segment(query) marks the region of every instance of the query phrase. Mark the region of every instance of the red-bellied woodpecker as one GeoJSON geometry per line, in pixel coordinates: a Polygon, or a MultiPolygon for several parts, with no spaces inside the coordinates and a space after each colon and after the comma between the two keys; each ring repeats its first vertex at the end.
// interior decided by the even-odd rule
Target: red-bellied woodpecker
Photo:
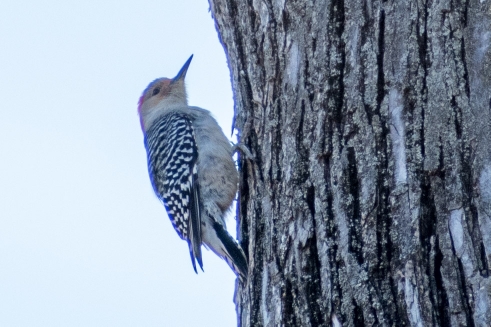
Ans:
{"type": "Polygon", "coordinates": [[[246,258],[242,249],[232,236],[226,230],[224,216],[231,206],[237,192],[238,176],[232,156],[232,146],[209,111],[201,108],[188,106],[184,79],[191,60],[191,56],[174,79],[160,78],[150,83],[140,98],[138,109],[147,155],[150,179],[157,197],[163,202],[169,217],[179,236],[188,242],[193,268],[197,273],[195,259],[203,270],[201,247],[202,243],[209,248],[228,263],[234,272],[242,278],[246,278],[248,267],[246,258]]]}

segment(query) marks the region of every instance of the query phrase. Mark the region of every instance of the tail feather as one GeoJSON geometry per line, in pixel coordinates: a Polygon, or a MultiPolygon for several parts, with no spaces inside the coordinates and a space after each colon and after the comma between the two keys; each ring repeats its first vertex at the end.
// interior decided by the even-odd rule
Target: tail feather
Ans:
{"type": "Polygon", "coordinates": [[[240,246],[232,237],[226,230],[223,225],[217,222],[213,222],[213,227],[215,231],[218,238],[219,238],[225,249],[226,255],[224,258],[225,260],[236,274],[240,276],[241,278],[246,279],[248,270],[248,264],[247,259],[244,252],[240,246]]]}
{"type": "Polygon", "coordinates": [[[191,242],[193,241],[188,241],[189,250],[192,263],[195,273],[197,273],[196,262],[197,261],[202,271],[204,272],[202,258],[201,250],[199,246],[199,248],[196,248],[195,243],[191,242]]]}
{"type": "Polygon", "coordinates": [[[192,188],[191,193],[191,197],[190,218],[188,230],[189,236],[188,244],[192,262],[194,270],[197,273],[195,258],[198,263],[202,271],[204,271],[203,268],[201,248],[202,241],[201,234],[201,210],[199,201],[200,195],[199,184],[196,182],[197,178],[197,166],[195,165],[193,169],[193,174],[190,176],[192,188]]]}

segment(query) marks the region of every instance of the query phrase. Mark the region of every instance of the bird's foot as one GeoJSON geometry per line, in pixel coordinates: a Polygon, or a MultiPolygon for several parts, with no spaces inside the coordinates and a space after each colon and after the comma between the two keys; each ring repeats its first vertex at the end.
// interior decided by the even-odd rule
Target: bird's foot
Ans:
{"type": "Polygon", "coordinates": [[[249,160],[254,161],[254,157],[248,148],[242,143],[236,143],[238,144],[234,144],[232,148],[232,153],[235,154],[235,153],[240,151],[241,154],[245,156],[245,158],[249,160]]]}

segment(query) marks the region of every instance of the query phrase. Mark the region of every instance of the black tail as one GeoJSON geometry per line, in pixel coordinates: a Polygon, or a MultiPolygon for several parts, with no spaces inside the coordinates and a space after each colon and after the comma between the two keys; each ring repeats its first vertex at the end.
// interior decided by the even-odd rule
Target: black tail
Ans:
{"type": "Polygon", "coordinates": [[[224,258],[229,265],[236,274],[243,279],[247,279],[248,265],[247,259],[244,252],[240,246],[225,229],[224,226],[219,223],[215,222],[213,226],[218,237],[224,246],[228,256],[224,258]]]}
{"type": "Polygon", "coordinates": [[[203,266],[201,248],[202,243],[201,234],[201,226],[200,197],[199,184],[195,181],[197,181],[197,168],[196,164],[193,168],[192,181],[191,197],[190,216],[188,230],[188,242],[191,259],[193,266],[195,272],[197,273],[195,258],[203,272],[203,266]]]}

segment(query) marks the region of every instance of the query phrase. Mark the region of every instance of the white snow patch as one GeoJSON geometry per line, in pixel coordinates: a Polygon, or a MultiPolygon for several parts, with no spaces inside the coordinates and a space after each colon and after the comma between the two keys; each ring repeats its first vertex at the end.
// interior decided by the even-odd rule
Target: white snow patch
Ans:
{"type": "Polygon", "coordinates": [[[333,314],[332,317],[332,327],[342,327],[342,325],[339,321],[336,314],[333,314]]]}
{"type": "Polygon", "coordinates": [[[292,86],[296,86],[298,81],[297,80],[298,76],[299,64],[299,51],[297,42],[293,41],[290,46],[289,53],[288,51],[287,73],[289,82],[292,86]]]}
{"type": "Polygon", "coordinates": [[[395,163],[395,178],[397,184],[406,182],[407,178],[404,133],[405,135],[404,122],[402,116],[402,111],[403,107],[400,93],[395,89],[391,89],[389,93],[389,107],[391,123],[390,132],[395,163]]]}
{"type": "Polygon", "coordinates": [[[462,218],[464,214],[463,209],[456,209],[451,211],[449,221],[449,227],[455,251],[457,255],[460,259],[464,251],[463,242],[464,244],[464,234],[462,224],[462,218]]]}

